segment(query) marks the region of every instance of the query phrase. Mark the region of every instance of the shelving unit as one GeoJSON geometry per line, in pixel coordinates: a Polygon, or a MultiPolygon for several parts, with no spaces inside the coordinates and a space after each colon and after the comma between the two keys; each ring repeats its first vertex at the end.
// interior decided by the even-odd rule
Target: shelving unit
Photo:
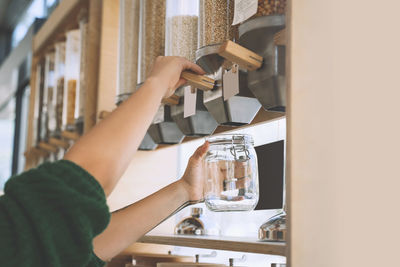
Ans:
{"type": "Polygon", "coordinates": [[[224,250],[253,253],[259,253],[264,254],[286,256],[286,243],[282,242],[260,242],[254,238],[240,237],[214,237],[192,236],[163,235],[162,235],[145,235],[137,242],[145,243],[180,246],[188,247],[201,248],[224,250]]]}
{"type": "MultiPolygon", "coordinates": [[[[26,160],[26,169],[33,167],[37,164],[37,158],[49,156],[49,152],[54,152],[54,148],[43,145],[35,148],[30,137],[33,133],[33,112],[36,81],[36,63],[47,53],[47,48],[64,35],[66,31],[78,26],[78,17],[81,9],[87,9],[89,34],[87,42],[87,47],[85,75],[87,79],[87,92],[85,100],[84,132],[88,131],[99,120],[105,118],[107,113],[115,109],[116,89],[117,82],[119,14],[119,0],[70,0],[62,1],[42,27],[35,37],[33,43],[33,53],[31,81],[31,92],[26,160]]],[[[144,245],[149,252],[156,250],[157,245],[164,245],[223,250],[274,255],[285,256],[287,248],[286,243],[280,242],[260,242],[256,238],[240,237],[201,237],[166,235],[146,235],[140,239],[136,245],[144,245]]],[[[250,124],[238,127],[218,126],[214,134],[251,127],[257,124],[275,120],[285,117],[285,113],[265,111],[261,109],[250,124]]],[[[80,137],[76,132],[63,131],[61,139],[52,140],[51,145],[66,148],[80,137]]],[[[138,191],[150,186],[154,187],[158,184],[154,181],[150,184],[141,181],[138,191]]],[[[199,138],[197,137],[185,137],[184,143],[199,138]]],[[[146,152],[153,156],[161,151],[146,152]]],[[[160,145],[159,148],[171,147],[171,145],[160,145]]],[[[172,153],[164,150],[165,154],[172,153]]],[[[134,172],[139,176],[141,172],[134,172]]]]}

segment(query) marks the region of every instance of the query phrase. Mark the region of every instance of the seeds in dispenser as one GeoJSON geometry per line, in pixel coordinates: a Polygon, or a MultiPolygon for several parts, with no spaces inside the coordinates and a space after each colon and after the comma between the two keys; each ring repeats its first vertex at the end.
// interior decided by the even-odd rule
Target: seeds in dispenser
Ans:
{"type": "Polygon", "coordinates": [[[140,9],[140,0],[121,0],[120,38],[119,71],[119,88],[118,95],[127,93],[131,93],[136,90],[138,69],[138,43],[140,9]]]}
{"type": "Polygon", "coordinates": [[[228,39],[234,39],[236,34],[235,27],[231,26],[233,19],[233,9],[234,5],[232,0],[200,0],[200,11],[199,38],[199,48],[204,46],[222,43],[228,39]]]}
{"type": "Polygon", "coordinates": [[[165,40],[165,20],[166,0],[146,0],[141,2],[141,4],[144,4],[144,28],[143,30],[144,38],[142,38],[142,49],[141,76],[141,82],[143,82],[151,70],[155,60],[159,56],[163,56],[165,48],[164,44],[165,40]]]}
{"type": "Polygon", "coordinates": [[[197,38],[198,20],[198,16],[183,15],[179,16],[175,16],[168,19],[167,22],[168,39],[166,44],[167,48],[166,51],[166,55],[171,56],[181,56],[193,61],[195,60],[195,51],[197,47],[197,38]]]}

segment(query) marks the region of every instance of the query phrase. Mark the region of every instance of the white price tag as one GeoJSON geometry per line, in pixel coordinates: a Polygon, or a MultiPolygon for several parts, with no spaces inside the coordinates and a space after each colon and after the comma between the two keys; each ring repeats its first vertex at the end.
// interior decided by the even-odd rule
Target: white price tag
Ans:
{"type": "Polygon", "coordinates": [[[239,93],[239,68],[237,64],[234,64],[230,70],[224,73],[223,78],[223,91],[224,101],[228,100],[230,97],[234,96],[239,93]]]}
{"type": "Polygon", "coordinates": [[[196,103],[197,93],[197,89],[190,87],[192,86],[187,86],[185,87],[184,88],[184,118],[186,118],[192,116],[196,114],[196,103]]]}
{"type": "Polygon", "coordinates": [[[258,5],[258,0],[235,0],[234,11],[234,16],[232,25],[235,25],[240,23],[243,22],[257,13],[258,5]]]}

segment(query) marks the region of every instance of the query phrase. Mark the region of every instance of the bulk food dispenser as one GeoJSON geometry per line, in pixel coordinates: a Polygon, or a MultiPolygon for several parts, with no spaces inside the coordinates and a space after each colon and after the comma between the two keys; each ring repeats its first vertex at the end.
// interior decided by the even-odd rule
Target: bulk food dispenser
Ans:
{"type": "Polygon", "coordinates": [[[261,106],[258,101],[247,88],[246,73],[241,70],[229,60],[225,60],[220,54],[223,43],[227,40],[235,40],[237,37],[237,26],[232,26],[234,6],[234,0],[200,0],[199,11],[200,9],[199,22],[199,47],[196,53],[196,62],[213,78],[217,81],[215,89],[204,92],[204,104],[219,124],[224,125],[237,126],[247,124],[251,122],[259,110],[261,106]],[[228,70],[232,73],[225,77],[231,76],[230,81],[223,84],[223,77],[228,70]]]}
{"type": "Polygon", "coordinates": [[[66,45],[65,41],[60,41],[55,44],[55,52],[56,50],[55,59],[55,68],[56,90],[52,101],[55,106],[55,121],[50,121],[50,135],[57,138],[61,137],[62,125],[63,104],[64,100],[64,88],[65,66],[65,53],[66,45]]]}
{"type": "MultiPolygon", "coordinates": [[[[165,56],[179,56],[184,57],[193,62],[195,61],[195,53],[197,48],[198,34],[198,16],[199,0],[167,0],[166,16],[165,56]]],[[[216,121],[207,110],[203,103],[203,91],[194,87],[188,85],[177,89],[175,94],[180,97],[177,104],[171,103],[171,114],[173,119],[176,123],[181,131],[187,136],[203,136],[212,134],[218,125],[216,121]]]]}
{"type": "Polygon", "coordinates": [[[82,14],[79,22],[80,36],[80,61],[79,84],[78,89],[79,87],[79,92],[76,96],[76,105],[75,116],[76,120],[75,123],[76,127],[76,131],[81,135],[83,134],[84,130],[84,122],[85,102],[86,92],[87,86],[85,72],[87,63],[86,60],[87,45],[88,27],[88,22],[87,11],[85,10],[82,14]]]}
{"type": "Polygon", "coordinates": [[[55,75],[54,71],[55,67],[55,51],[51,51],[46,54],[45,59],[45,67],[44,65],[45,70],[44,85],[43,93],[42,108],[41,128],[40,139],[47,142],[50,136],[50,122],[54,121],[55,115],[55,108],[53,105],[52,101],[55,88],[55,75]]]}
{"type": "MultiPolygon", "coordinates": [[[[257,98],[266,110],[285,112],[286,100],[286,88],[285,65],[286,56],[285,53],[285,33],[283,29],[285,28],[285,20],[286,0],[271,0],[267,1],[259,0],[253,5],[257,5],[256,12],[250,19],[243,21],[239,27],[239,44],[262,56],[264,62],[261,68],[248,72],[247,83],[250,90],[257,98]]],[[[239,18],[242,10],[236,9],[235,11],[239,18]]]]}
{"type": "Polygon", "coordinates": [[[72,131],[76,131],[75,122],[76,98],[79,93],[79,85],[80,63],[80,29],[67,31],[66,36],[65,68],[64,91],[64,99],[62,117],[62,125],[63,130],[72,131]]]}
{"type": "MultiPolygon", "coordinates": [[[[142,13],[141,6],[141,0],[122,0],[120,3],[120,18],[119,51],[118,81],[116,105],[120,105],[124,101],[139,88],[142,82],[139,72],[139,36],[142,13]]],[[[153,140],[147,132],[139,147],[139,150],[152,150],[158,146],[153,140]]]]}
{"type": "MultiPolygon", "coordinates": [[[[140,55],[140,83],[144,82],[147,76],[149,75],[154,62],[158,56],[163,56],[165,52],[165,26],[166,0],[141,0],[141,22],[140,55]]],[[[184,135],[172,118],[170,106],[162,103],[152,123],[149,128],[148,133],[153,141],[157,144],[175,144],[179,143],[183,140],[184,135]]]]}

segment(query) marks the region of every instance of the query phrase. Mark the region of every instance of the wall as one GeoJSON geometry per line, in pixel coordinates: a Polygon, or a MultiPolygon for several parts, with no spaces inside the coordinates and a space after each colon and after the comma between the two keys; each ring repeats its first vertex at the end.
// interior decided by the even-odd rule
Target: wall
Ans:
{"type": "Polygon", "coordinates": [[[399,114],[400,82],[398,78],[400,57],[398,28],[400,24],[398,13],[400,2],[391,0],[374,1],[320,0],[291,1],[290,37],[291,41],[290,53],[291,57],[288,126],[291,233],[290,267],[398,266],[398,240],[400,236],[398,211],[400,180],[399,158],[397,152],[400,148],[399,114]]]}

